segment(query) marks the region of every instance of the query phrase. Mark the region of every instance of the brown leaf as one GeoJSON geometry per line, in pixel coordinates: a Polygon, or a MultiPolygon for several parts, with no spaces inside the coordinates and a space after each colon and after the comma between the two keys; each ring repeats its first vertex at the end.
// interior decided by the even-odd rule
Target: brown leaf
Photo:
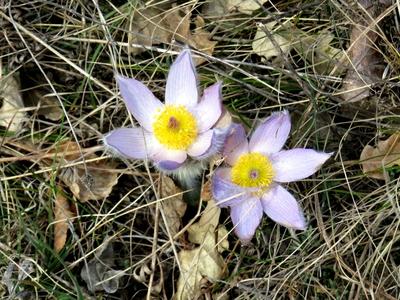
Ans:
{"type": "Polygon", "coordinates": [[[38,106],[37,114],[43,116],[48,119],[53,121],[57,121],[61,119],[63,115],[63,111],[57,98],[54,96],[49,95],[49,93],[43,89],[36,89],[25,92],[24,95],[26,105],[33,106],[38,106]]]}
{"type": "Polygon", "coordinates": [[[54,249],[57,253],[63,248],[66,242],[67,236],[69,219],[73,217],[74,213],[71,210],[70,205],[68,201],[63,195],[59,193],[56,198],[54,206],[54,217],[55,221],[54,230],[54,249]]]}
{"type": "Polygon", "coordinates": [[[26,113],[21,110],[24,106],[22,98],[20,92],[20,86],[18,81],[16,77],[12,76],[6,76],[0,80],[0,126],[7,127],[10,131],[17,132],[21,129],[22,123],[26,117],[26,113]]]}
{"type": "Polygon", "coordinates": [[[400,133],[396,133],[391,135],[388,139],[383,141],[379,141],[376,148],[369,145],[365,146],[360,156],[361,165],[364,173],[368,176],[372,178],[384,180],[384,169],[396,165],[400,165],[400,133]]]}
{"type": "Polygon", "coordinates": [[[169,177],[164,175],[161,182],[161,197],[164,198],[161,203],[166,219],[169,230],[172,236],[175,236],[178,232],[180,228],[181,224],[181,219],[186,212],[187,204],[183,201],[183,197],[182,190],[176,186],[173,180],[169,177]]]}
{"type": "Polygon", "coordinates": [[[205,202],[209,201],[212,197],[212,185],[211,181],[206,181],[203,185],[201,191],[201,200],[205,202]]]}
{"type": "Polygon", "coordinates": [[[331,44],[334,38],[333,34],[328,31],[311,34],[296,27],[296,25],[288,21],[281,24],[274,21],[268,23],[259,25],[252,46],[253,52],[262,57],[262,61],[274,57],[280,57],[288,54],[292,48],[305,60],[312,64],[315,70],[321,74],[328,74],[335,69],[335,74],[343,72],[342,62],[344,57],[344,52],[340,49],[335,48],[331,44]]]}
{"type": "Polygon", "coordinates": [[[227,232],[224,226],[218,226],[219,223],[220,209],[213,200],[210,200],[197,223],[192,224],[188,229],[188,239],[199,246],[190,250],[181,250],[178,256],[181,268],[181,272],[177,284],[177,291],[173,298],[176,300],[197,299],[201,294],[201,288],[204,281],[214,282],[222,278],[225,264],[223,258],[219,253],[229,248],[229,244],[226,238],[227,232]]]}
{"type": "MultiPolygon", "coordinates": [[[[58,175],[61,180],[68,186],[76,198],[82,202],[85,202],[89,200],[100,200],[106,198],[111,192],[114,185],[117,184],[118,178],[118,174],[110,170],[114,167],[114,164],[108,160],[99,160],[97,161],[87,162],[83,164],[77,164],[73,166],[61,169],[58,175]]],[[[75,142],[67,141],[58,148],[57,152],[66,153],[76,151],[76,154],[67,154],[60,158],[58,162],[63,165],[68,164],[80,159],[79,147],[75,142]]],[[[90,154],[85,157],[86,160],[97,158],[96,154],[90,154]]]]}
{"type": "Polygon", "coordinates": [[[348,71],[343,81],[341,96],[342,100],[354,102],[362,100],[370,96],[371,85],[380,79],[384,70],[384,63],[382,54],[377,50],[379,48],[376,43],[378,39],[377,28],[370,24],[377,24],[379,15],[384,9],[390,5],[389,1],[381,1],[381,5],[377,5],[376,1],[370,0],[363,0],[358,2],[363,8],[360,12],[363,14],[363,18],[359,20],[352,26],[350,37],[350,45],[347,51],[350,60],[348,71]]]}
{"type": "MultiPolygon", "coordinates": [[[[163,43],[169,44],[175,36],[183,35],[186,36],[189,31],[189,22],[185,16],[182,16],[180,10],[174,9],[168,9],[163,6],[151,6],[153,7],[138,9],[135,13],[128,24],[129,28],[128,43],[131,44],[133,43],[149,47],[149,46],[156,45],[163,43]]],[[[136,55],[146,50],[145,49],[139,48],[130,48],[130,53],[136,55]]]]}
{"type": "Polygon", "coordinates": [[[104,291],[111,294],[116,292],[119,288],[120,281],[121,277],[125,275],[125,272],[122,270],[118,270],[114,269],[114,257],[115,253],[113,245],[110,241],[110,239],[106,238],[102,245],[95,251],[94,257],[83,266],[81,270],[81,277],[86,283],[89,291],[93,292],[100,291],[104,291]]]}
{"type": "Polygon", "coordinates": [[[203,14],[215,17],[217,16],[222,17],[231,12],[235,12],[237,11],[246,14],[250,15],[256,10],[260,9],[264,3],[269,0],[257,0],[259,1],[253,0],[215,0],[213,1],[208,1],[203,10],[203,14]]]}
{"type": "MultiPolygon", "coordinates": [[[[191,15],[190,11],[173,7],[169,8],[161,4],[159,5],[137,10],[128,24],[129,29],[128,44],[137,44],[149,47],[149,46],[161,44],[161,43],[170,44],[175,40],[188,44],[194,48],[209,55],[213,53],[215,46],[218,42],[210,40],[210,33],[204,29],[205,23],[201,17],[197,16],[195,22],[195,28],[192,33],[190,29],[191,20],[190,22],[191,15]]],[[[146,50],[142,48],[133,47],[129,50],[132,55],[136,55],[146,50]]],[[[202,63],[206,60],[200,57],[194,59],[197,65],[202,63]]]]}
{"type": "MultiPolygon", "coordinates": [[[[216,41],[210,41],[210,33],[204,29],[205,23],[203,18],[197,15],[195,22],[196,27],[192,35],[189,33],[186,37],[188,44],[200,51],[209,55],[213,55],[212,54],[217,43],[216,41]]],[[[195,60],[196,65],[199,65],[206,61],[203,57],[197,57],[193,60],[195,60]]]]}

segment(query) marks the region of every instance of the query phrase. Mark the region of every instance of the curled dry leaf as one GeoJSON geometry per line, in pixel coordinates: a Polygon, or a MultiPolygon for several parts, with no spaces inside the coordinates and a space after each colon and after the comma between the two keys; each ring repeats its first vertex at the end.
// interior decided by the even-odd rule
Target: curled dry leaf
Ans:
{"type": "Polygon", "coordinates": [[[163,198],[161,204],[165,215],[168,228],[171,235],[174,236],[177,234],[181,225],[181,219],[186,212],[187,204],[183,201],[183,197],[182,190],[176,186],[174,182],[170,177],[163,175],[161,183],[161,197],[163,198]]]}
{"type": "Polygon", "coordinates": [[[113,269],[114,265],[114,252],[112,243],[106,239],[101,246],[95,253],[95,257],[90,260],[87,264],[82,267],[81,272],[81,277],[86,283],[89,291],[93,292],[100,291],[105,291],[108,293],[114,293],[118,290],[120,278],[125,275],[124,271],[118,270],[113,269]]]}
{"type": "MultiPolygon", "coordinates": [[[[57,97],[53,95],[53,91],[49,85],[48,81],[44,78],[42,73],[36,68],[26,69],[21,73],[21,86],[23,91],[22,94],[24,101],[25,106],[35,108],[35,114],[42,116],[47,119],[54,121],[57,121],[61,119],[63,115],[63,111],[61,107],[57,97]]],[[[65,75],[49,73],[48,76],[48,80],[52,80],[55,76],[59,77],[65,75]]]]}
{"type": "Polygon", "coordinates": [[[378,32],[377,27],[380,13],[387,7],[391,5],[392,1],[380,1],[380,5],[374,0],[363,0],[356,2],[363,8],[358,10],[362,14],[363,18],[356,21],[352,27],[350,37],[350,42],[348,50],[349,64],[349,68],[343,82],[341,93],[342,100],[354,102],[362,100],[370,96],[371,89],[370,85],[380,80],[384,71],[383,56],[377,49],[380,49],[376,44],[378,37],[378,32]]]}
{"type": "Polygon", "coordinates": [[[20,86],[18,81],[16,77],[12,76],[8,76],[1,79],[0,82],[0,126],[3,126],[14,132],[18,132],[21,128],[24,120],[26,116],[25,112],[21,110],[24,106],[22,98],[20,92],[20,86]]]}
{"type": "Polygon", "coordinates": [[[229,13],[234,12],[239,12],[250,15],[256,10],[260,9],[264,3],[268,2],[268,0],[216,0],[212,1],[208,1],[203,11],[205,15],[216,17],[217,16],[222,17],[229,13]]]}
{"type": "Polygon", "coordinates": [[[203,185],[202,187],[200,196],[202,201],[206,202],[212,199],[212,185],[211,181],[206,181],[203,185]]]}
{"type": "Polygon", "coordinates": [[[281,55],[281,53],[285,54],[289,52],[291,47],[291,42],[287,39],[281,35],[273,32],[275,26],[276,26],[277,22],[273,21],[264,25],[260,25],[258,28],[252,44],[253,52],[262,57],[262,60],[266,60],[272,57],[279,56],[281,55]],[[275,47],[274,43],[269,38],[266,33],[266,31],[270,32],[276,44],[279,48],[275,47]]]}
{"type": "Polygon", "coordinates": [[[17,287],[20,286],[22,281],[31,276],[32,273],[35,272],[35,267],[33,263],[33,258],[32,260],[28,259],[23,259],[21,262],[10,261],[2,277],[0,282],[6,286],[8,291],[9,295],[8,299],[18,299],[14,296],[18,290],[17,287]]]}
{"type": "Polygon", "coordinates": [[[387,139],[383,141],[379,141],[375,148],[369,145],[365,146],[360,156],[360,159],[363,172],[368,176],[372,178],[384,180],[385,178],[384,173],[384,169],[396,165],[400,165],[400,133],[396,133],[392,135],[387,139]]]}
{"type": "MultiPolygon", "coordinates": [[[[61,180],[67,185],[76,198],[82,202],[85,202],[89,200],[100,200],[106,198],[111,192],[114,185],[117,184],[118,178],[118,174],[110,170],[114,167],[113,163],[107,160],[101,160],[78,164],[73,166],[61,169],[58,175],[61,180]]],[[[57,153],[77,152],[74,154],[69,154],[65,155],[59,159],[59,164],[65,165],[81,160],[78,144],[68,140],[57,149],[57,153]]],[[[96,154],[90,154],[85,157],[86,160],[97,158],[96,154]]],[[[49,161],[49,164],[54,163],[53,161],[49,161]]]]}
{"type": "MultiPolygon", "coordinates": [[[[201,17],[197,16],[194,23],[195,27],[193,31],[190,29],[191,21],[191,12],[187,10],[181,9],[175,7],[169,8],[164,5],[160,4],[159,5],[140,9],[136,11],[127,25],[129,30],[128,41],[129,45],[133,44],[137,44],[149,47],[149,46],[156,45],[163,43],[168,44],[172,44],[174,39],[179,41],[209,55],[213,53],[215,46],[218,43],[210,40],[210,33],[204,29],[205,23],[201,17]]],[[[132,47],[129,50],[131,54],[136,55],[146,50],[142,48],[132,47]]],[[[197,65],[202,63],[206,60],[200,57],[194,59],[197,65]]]]}
{"type": "Polygon", "coordinates": [[[57,98],[48,93],[42,89],[35,89],[24,93],[26,105],[34,106],[38,106],[37,114],[42,116],[48,119],[53,121],[57,121],[61,119],[63,115],[63,111],[57,98]]]}
{"type": "Polygon", "coordinates": [[[227,233],[226,229],[221,225],[217,230],[220,213],[220,208],[216,206],[213,200],[207,201],[207,206],[198,222],[190,226],[188,230],[188,237],[190,241],[200,245],[192,250],[182,250],[178,255],[181,267],[180,274],[177,285],[177,291],[174,297],[175,300],[197,299],[201,294],[201,288],[205,280],[213,282],[222,278],[224,267],[224,262],[223,258],[220,254],[224,249],[228,249],[229,245],[226,239],[227,233]]]}
{"type": "Polygon", "coordinates": [[[344,58],[344,52],[340,49],[335,48],[331,44],[335,37],[329,32],[321,32],[314,34],[310,34],[298,28],[293,24],[289,22],[279,24],[275,21],[259,25],[252,45],[253,52],[260,56],[265,60],[287,54],[293,48],[303,59],[308,61],[312,65],[314,69],[320,73],[329,73],[334,70],[338,73],[343,72],[342,62],[344,58]]]}
{"type": "Polygon", "coordinates": [[[74,216],[74,214],[71,210],[70,205],[68,201],[63,195],[59,193],[56,197],[54,208],[54,218],[55,222],[54,229],[54,251],[59,252],[63,248],[66,242],[67,237],[68,227],[70,220],[68,220],[74,216]]]}

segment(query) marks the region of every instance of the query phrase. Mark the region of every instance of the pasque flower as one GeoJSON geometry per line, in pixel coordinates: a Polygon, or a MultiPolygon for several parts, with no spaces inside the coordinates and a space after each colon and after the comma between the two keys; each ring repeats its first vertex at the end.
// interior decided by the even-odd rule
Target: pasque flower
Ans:
{"type": "Polygon", "coordinates": [[[301,180],[315,173],[332,154],[299,148],[288,150],[281,150],[288,137],[291,126],[290,118],[287,111],[274,113],[256,128],[248,142],[243,126],[236,124],[232,128],[232,132],[225,143],[224,152],[225,162],[230,167],[221,167],[216,170],[213,177],[213,196],[220,207],[230,207],[231,218],[237,235],[243,243],[250,242],[261,220],[264,213],[277,223],[287,227],[302,230],[306,229],[306,222],[302,211],[295,198],[280,184],[301,180]]]}
{"type": "Polygon", "coordinates": [[[170,172],[180,169],[189,158],[193,161],[201,161],[215,154],[223,145],[228,130],[217,129],[213,127],[221,115],[222,106],[221,83],[217,82],[204,90],[203,96],[199,98],[197,75],[192,59],[190,50],[186,48],[178,56],[170,68],[165,89],[165,104],[158,100],[146,86],[137,80],[117,75],[117,81],[123,99],[129,111],[139,123],[141,127],[127,128],[119,128],[107,134],[104,138],[105,145],[124,157],[135,159],[151,159],[159,169],[170,172]]]}

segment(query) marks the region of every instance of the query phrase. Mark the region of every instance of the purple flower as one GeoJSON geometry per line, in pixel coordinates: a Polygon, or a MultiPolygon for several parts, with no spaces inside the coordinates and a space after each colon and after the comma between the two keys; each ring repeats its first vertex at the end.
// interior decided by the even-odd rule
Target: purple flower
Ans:
{"type": "Polygon", "coordinates": [[[230,207],[231,218],[237,235],[243,243],[250,242],[260,222],[264,212],[274,221],[284,226],[300,230],[306,229],[306,222],[302,211],[295,198],[280,184],[300,180],[314,174],[332,154],[320,152],[310,149],[299,148],[288,150],[281,150],[289,135],[291,124],[288,111],[274,113],[255,129],[248,143],[243,126],[236,124],[232,128],[232,132],[225,143],[224,152],[225,162],[231,167],[222,167],[217,169],[213,177],[213,196],[220,207],[230,207]]]}
{"type": "Polygon", "coordinates": [[[221,149],[228,130],[218,129],[213,127],[221,115],[222,107],[221,83],[218,82],[205,89],[199,102],[197,75],[189,49],[184,49],[179,55],[170,68],[167,80],[165,94],[165,104],[158,100],[144,84],[136,80],[117,75],[117,82],[127,108],[139,123],[141,127],[129,128],[119,128],[107,134],[104,138],[105,145],[115,152],[125,157],[133,159],[151,159],[157,167],[164,171],[171,172],[177,170],[183,166],[188,156],[194,160],[202,160],[211,156],[221,149]]]}

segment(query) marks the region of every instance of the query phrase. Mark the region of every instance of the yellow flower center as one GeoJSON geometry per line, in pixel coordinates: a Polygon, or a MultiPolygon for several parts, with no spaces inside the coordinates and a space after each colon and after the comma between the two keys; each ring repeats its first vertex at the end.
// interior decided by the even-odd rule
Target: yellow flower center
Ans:
{"type": "Polygon", "coordinates": [[[170,149],[179,150],[186,150],[194,141],[198,135],[196,118],[183,106],[165,106],[161,112],[157,116],[152,125],[154,134],[159,143],[170,149]]]}
{"type": "Polygon", "coordinates": [[[236,162],[232,168],[231,175],[232,182],[242,187],[257,187],[265,189],[271,184],[274,176],[274,171],[271,163],[269,159],[265,156],[260,153],[255,152],[243,154],[238,158],[236,162]]]}

